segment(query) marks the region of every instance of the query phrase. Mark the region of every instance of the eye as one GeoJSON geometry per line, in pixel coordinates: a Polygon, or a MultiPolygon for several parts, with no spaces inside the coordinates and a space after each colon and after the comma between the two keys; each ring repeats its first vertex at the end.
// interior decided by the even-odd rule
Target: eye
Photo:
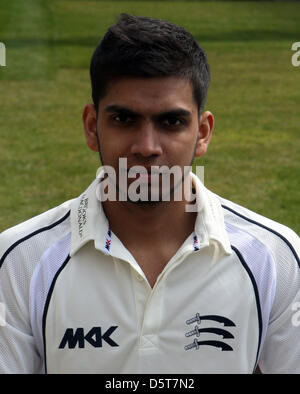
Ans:
{"type": "Polygon", "coordinates": [[[175,117],[168,117],[163,120],[162,123],[164,126],[172,128],[172,127],[176,127],[180,126],[184,124],[184,121],[182,119],[175,117]]]}
{"type": "Polygon", "coordinates": [[[119,114],[112,115],[112,118],[115,122],[124,124],[128,124],[133,122],[134,121],[133,117],[127,114],[123,113],[119,113],[119,114]]]}

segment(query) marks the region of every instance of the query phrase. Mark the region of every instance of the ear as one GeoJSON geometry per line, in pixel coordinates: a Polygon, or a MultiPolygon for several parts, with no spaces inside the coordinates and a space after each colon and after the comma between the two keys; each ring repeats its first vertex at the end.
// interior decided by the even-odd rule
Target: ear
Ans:
{"type": "Polygon", "coordinates": [[[209,111],[206,111],[201,114],[200,119],[199,125],[198,138],[195,153],[195,157],[199,157],[203,156],[206,152],[208,148],[212,134],[212,133],[214,126],[214,118],[213,114],[209,111]]]}
{"type": "Polygon", "coordinates": [[[94,151],[98,152],[97,128],[97,116],[95,108],[93,104],[89,102],[84,108],[82,116],[86,141],[89,148],[94,151]]]}

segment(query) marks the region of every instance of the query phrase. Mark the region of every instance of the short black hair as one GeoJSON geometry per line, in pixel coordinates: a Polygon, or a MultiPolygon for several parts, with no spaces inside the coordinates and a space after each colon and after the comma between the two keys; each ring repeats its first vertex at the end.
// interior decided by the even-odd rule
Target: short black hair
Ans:
{"type": "Polygon", "coordinates": [[[140,17],[122,13],[116,24],[110,27],[94,51],[90,66],[90,73],[92,88],[92,97],[97,112],[99,102],[105,95],[107,86],[110,81],[124,76],[137,77],[152,77],[175,76],[186,78],[192,82],[194,97],[200,113],[202,112],[205,104],[210,77],[209,66],[207,62],[206,54],[191,34],[182,27],[177,26],[167,21],[145,17],[140,17]]]}

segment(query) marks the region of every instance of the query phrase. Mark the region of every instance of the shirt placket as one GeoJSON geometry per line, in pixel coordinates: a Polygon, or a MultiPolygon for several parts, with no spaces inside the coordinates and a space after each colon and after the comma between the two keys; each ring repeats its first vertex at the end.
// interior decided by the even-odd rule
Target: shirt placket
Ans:
{"type": "Polygon", "coordinates": [[[198,251],[203,245],[200,244],[197,234],[194,232],[187,243],[181,247],[179,251],[167,264],[155,283],[152,289],[147,279],[140,267],[126,248],[116,250],[113,246],[114,236],[108,226],[104,244],[102,249],[105,254],[112,255],[112,258],[121,259],[129,265],[130,269],[135,298],[137,320],[138,348],[140,355],[145,355],[149,352],[155,352],[159,350],[159,335],[163,314],[164,296],[166,279],[170,272],[191,253],[198,251]]]}
{"type": "Polygon", "coordinates": [[[149,352],[154,352],[159,350],[159,334],[163,316],[163,311],[165,287],[166,279],[172,270],[183,261],[189,254],[199,250],[200,248],[198,237],[194,232],[190,246],[184,250],[182,254],[178,255],[173,261],[171,260],[159,276],[152,290],[145,276],[138,273],[132,270],[133,284],[135,293],[139,330],[139,341],[138,348],[140,355],[146,354],[149,352]]]}

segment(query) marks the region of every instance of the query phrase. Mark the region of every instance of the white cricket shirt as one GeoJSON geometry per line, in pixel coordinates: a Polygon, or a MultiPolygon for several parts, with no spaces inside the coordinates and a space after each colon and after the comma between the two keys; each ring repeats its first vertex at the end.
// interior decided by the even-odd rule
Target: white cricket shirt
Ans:
{"type": "Polygon", "coordinates": [[[81,196],[0,234],[0,304],[5,307],[5,319],[0,327],[0,373],[177,373],[181,374],[216,373],[252,373],[257,365],[266,373],[300,373],[300,301],[299,238],[292,230],[219,197],[206,189],[197,177],[193,175],[198,200],[201,206],[193,232],[167,264],[152,289],[135,259],[118,238],[109,229],[109,225],[96,194],[97,178],[81,196]]]}

